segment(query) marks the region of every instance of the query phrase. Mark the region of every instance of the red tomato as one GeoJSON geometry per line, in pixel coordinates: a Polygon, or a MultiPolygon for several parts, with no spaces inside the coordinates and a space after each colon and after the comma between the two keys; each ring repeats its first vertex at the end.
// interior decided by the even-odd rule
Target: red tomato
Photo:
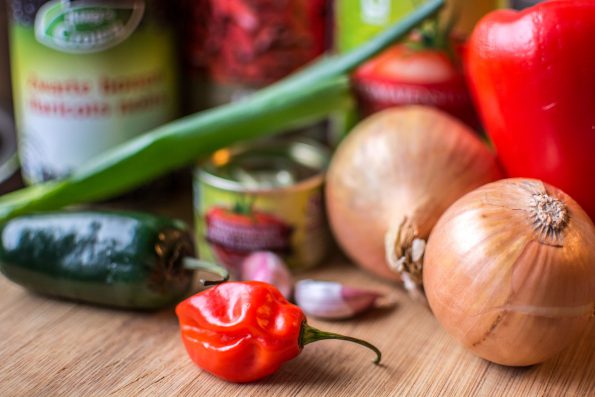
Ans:
{"type": "Polygon", "coordinates": [[[390,48],[378,56],[357,69],[353,76],[353,84],[363,115],[367,115],[394,106],[414,104],[428,105],[442,109],[474,127],[478,126],[477,119],[461,68],[455,64],[444,50],[433,48],[413,48],[407,44],[400,44],[390,48]]]}

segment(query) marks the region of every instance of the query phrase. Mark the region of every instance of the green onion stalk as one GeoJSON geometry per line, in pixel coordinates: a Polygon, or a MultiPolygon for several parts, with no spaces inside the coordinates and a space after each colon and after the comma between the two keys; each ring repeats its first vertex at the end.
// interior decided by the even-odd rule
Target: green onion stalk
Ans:
{"type": "Polygon", "coordinates": [[[94,158],[65,179],[58,181],[51,181],[21,189],[0,197],[0,222],[28,212],[57,209],[72,204],[89,202],[107,199],[136,188],[149,181],[190,163],[217,150],[239,142],[251,140],[292,128],[297,128],[322,119],[335,112],[350,108],[352,101],[349,84],[349,72],[396,41],[400,39],[426,19],[436,14],[443,5],[444,0],[429,0],[409,15],[370,41],[348,53],[323,57],[303,69],[272,85],[257,92],[244,101],[229,104],[194,114],[164,125],[128,141],[94,158]]]}

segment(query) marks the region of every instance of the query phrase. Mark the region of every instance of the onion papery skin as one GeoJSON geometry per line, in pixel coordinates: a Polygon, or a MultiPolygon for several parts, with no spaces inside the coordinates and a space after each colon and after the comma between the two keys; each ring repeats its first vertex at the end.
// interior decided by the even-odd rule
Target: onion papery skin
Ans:
{"type": "Polygon", "coordinates": [[[537,180],[527,179],[507,179],[486,185],[464,196],[449,208],[436,225],[429,239],[425,254],[423,279],[425,290],[431,309],[445,330],[476,355],[495,363],[512,366],[524,366],[543,362],[580,337],[595,312],[595,227],[587,215],[574,200],[557,188],[537,180]],[[536,216],[536,202],[538,197],[549,197],[550,203],[558,203],[565,212],[551,211],[554,206],[546,204],[540,216],[536,216]]]}
{"type": "Polygon", "coordinates": [[[399,280],[399,275],[388,267],[385,257],[385,235],[390,228],[400,224],[405,220],[414,229],[416,236],[425,240],[442,213],[455,201],[466,193],[486,183],[499,179],[502,175],[495,156],[472,130],[450,115],[433,108],[421,106],[391,108],[370,116],[355,127],[339,146],[330,164],[326,186],[326,202],[330,225],[337,241],[347,255],[358,265],[386,279],[399,280]]]}

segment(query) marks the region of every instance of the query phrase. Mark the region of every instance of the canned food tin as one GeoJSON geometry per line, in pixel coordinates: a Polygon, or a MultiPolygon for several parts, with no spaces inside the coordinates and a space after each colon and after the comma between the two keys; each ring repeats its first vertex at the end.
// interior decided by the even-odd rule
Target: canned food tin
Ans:
{"type": "Polygon", "coordinates": [[[236,274],[244,257],[253,251],[266,250],[280,254],[292,270],[303,270],[317,265],[327,254],[330,243],[330,236],[324,214],[322,186],[326,167],[329,159],[329,153],[324,147],[314,142],[301,140],[297,141],[266,141],[255,145],[222,150],[215,153],[208,162],[196,169],[194,177],[194,201],[197,244],[201,258],[221,263],[227,266],[231,272],[236,274]]]}

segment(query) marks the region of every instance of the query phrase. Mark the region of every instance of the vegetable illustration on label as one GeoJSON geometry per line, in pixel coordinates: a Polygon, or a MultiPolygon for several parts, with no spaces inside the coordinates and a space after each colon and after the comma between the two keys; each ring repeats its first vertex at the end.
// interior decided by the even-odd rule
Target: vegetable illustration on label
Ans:
{"type": "Polygon", "coordinates": [[[291,248],[291,239],[293,228],[277,217],[261,211],[232,209],[220,207],[214,207],[209,210],[206,217],[206,238],[212,247],[217,259],[232,269],[238,269],[242,261],[246,256],[255,251],[269,251],[288,254],[291,248]]]}

